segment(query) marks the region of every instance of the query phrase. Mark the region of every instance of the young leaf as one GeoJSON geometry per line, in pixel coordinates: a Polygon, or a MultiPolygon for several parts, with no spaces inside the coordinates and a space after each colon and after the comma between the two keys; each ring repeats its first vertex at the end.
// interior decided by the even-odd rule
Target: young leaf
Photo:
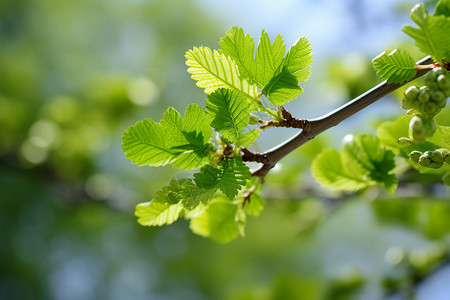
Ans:
{"type": "Polygon", "coordinates": [[[207,107],[206,107],[211,119],[212,119],[211,126],[217,130],[222,136],[233,144],[246,146],[252,143],[258,136],[256,132],[251,135],[245,135],[241,134],[242,130],[248,125],[250,117],[250,106],[242,95],[234,91],[221,88],[209,95],[206,101],[207,107]]]}
{"type": "Polygon", "coordinates": [[[139,165],[163,166],[173,162],[178,153],[178,151],[171,149],[167,139],[165,131],[161,124],[157,123],[150,119],[146,119],[140,122],[137,122],[134,126],[130,126],[124,133],[122,137],[122,147],[126,158],[139,165]]]}
{"type": "Polygon", "coordinates": [[[439,2],[437,3],[434,15],[437,16],[442,15],[448,17],[450,17],[450,0],[439,0],[439,2]]]}
{"type": "Polygon", "coordinates": [[[366,187],[379,184],[383,185],[389,193],[394,193],[397,185],[396,177],[389,173],[395,167],[394,156],[392,152],[381,147],[378,139],[369,135],[362,135],[355,137],[347,138],[341,153],[338,152],[333,149],[327,149],[317,156],[312,165],[312,171],[314,176],[319,183],[336,189],[348,191],[356,191],[366,187]]]}
{"type": "Polygon", "coordinates": [[[303,92],[303,89],[298,86],[298,81],[296,77],[285,68],[282,71],[274,75],[262,91],[262,93],[269,97],[269,102],[275,105],[282,105],[297,97],[297,96],[303,92]]]}
{"type": "Polygon", "coordinates": [[[245,204],[245,210],[249,215],[257,217],[263,210],[265,205],[265,201],[264,200],[259,194],[254,193],[250,195],[250,200],[249,202],[245,204]]]}
{"type": "Polygon", "coordinates": [[[179,218],[183,211],[183,206],[179,204],[169,204],[164,198],[158,197],[150,202],[141,203],[136,206],[135,214],[138,218],[138,223],[144,226],[159,226],[171,224],[179,218]]]}
{"type": "Polygon", "coordinates": [[[286,46],[285,46],[281,36],[278,34],[272,44],[267,33],[263,30],[261,34],[258,46],[256,53],[255,62],[256,60],[254,75],[256,76],[256,80],[263,86],[267,85],[270,81],[280,66],[284,55],[286,46]]]}
{"type": "Polygon", "coordinates": [[[401,83],[411,79],[415,76],[416,72],[415,67],[415,63],[413,59],[408,52],[400,49],[396,49],[391,52],[387,50],[383,52],[376,57],[372,60],[373,66],[378,76],[382,78],[387,80],[387,83],[401,83]]]}
{"type": "Polygon", "coordinates": [[[217,168],[208,165],[200,169],[199,173],[194,174],[195,182],[200,188],[217,190],[220,189],[231,201],[236,196],[241,188],[246,185],[247,180],[251,179],[251,173],[249,169],[238,157],[234,159],[224,159],[217,168]]]}
{"type": "Polygon", "coordinates": [[[305,81],[309,78],[310,70],[310,66],[312,63],[312,54],[310,45],[307,39],[303,37],[299,39],[297,43],[292,46],[284,58],[280,54],[281,50],[284,54],[285,47],[280,36],[278,35],[271,46],[268,34],[263,31],[256,55],[256,71],[263,69],[265,70],[259,77],[258,81],[264,85],[262,93],[269,97],[269,102],[275,105],[281,105],[288,102],[296,97],[304,91],[298,85],[298,81],[305,81]]]}
{"type": "Polygon", "coordinates": [[[236,238],[239,233],[239,229],[236,220],[236,214],[238,210],[237,206],[231,202],[226,200],[217,200],[211,202],[205,210],[198,216],[191,220],[190,227],[193,232],[204,237],[209,237],[221,243],[226,243],[236,238]]]}
{"type": "Polygon", "coordinates": [[[184,119],[182,119],[179,113],[171,107],[167,110],[160,124],[156,123],[152,120],[147,119],[130,127],[124,133],[122,137],[122,147],[126,157],[134,163],[141,165],[160,166],[173,163],[175,167],[183,169],[194,169],[200,167],[209,162],[209,153],[213,147],[209,142],[212,132],[212,128],[210,127],[205,110],[194,104],[187,106],[184,119]]]}
{"type": "Polygon", "coordinates": [[[291,47],[283,60],[283,66],[287,68],[290,73],[294,74],[297,79],[297,81],[304,82],[308,80],[310,75],[311,64],[313,63],[313,55],[311,46],[308,41],[306,37],[302,37],[291,47]]]}
{"type": "Polygon", "coordinates": [[[254,75],[254,67],[255,63],[254,58],[254,52],[255,46],[253,38],[249,34],[245,35],[243,29],[235,26],[236,27],[232,27],[220,41],[219,44],[221,47],[223,52],[234,60],[238,67],[241,76],[249,80],[249,82],[253,84],[257,84],[256,79],[254,75]]]}
{"type": "Polygon", "coordinates": [[[228,88],[240,92],[248,98],[253,99],[257,99],[257,86],[250,84],[244,79],[241,77],[236,64],[230,57],[216,51],[212,52],[208,47],[194,47],[194,49],[190,50],[186,53],[186,63],[189,67],[188,72],[192,74],[191,78],[197,81],[197,86],[205,89],[205,93],[209,94],[220,88],[228,88]]]}
{"type": "Polygon", "coordinates": [[[356,191],[365,188],[370,185],[374,185],[372,181],[368,179],[368,171],[363,168],[356,162],[344,162],[339,152],[333,149],[325,149],[320,153],[312,163],[311,170],[317,182],[325,186],[328,186],[335,189],[346,191],[356,191]]]}
{"type": "Polygon", "coordinates": [[[448,60],[450,57],[450,17],[441,14],[433,16],[428,14],[425,5],[423,3],[414,5],[411,14],[411,18],[419,27],[418,29],[408,25],[403,26],[402,30],[409,35],[415,40],[415,44],[419,49],[421,51],[426,54],[431,55],[434,60],[439,61],[448,60]]]}
{"type": "Polygon", "coordinates": [[[355,160],[368,171],[370,178],[376,182],[383,184],[388,192],[389,193],[394,193],[397,186],[397,180],[394,175],[389,173],[395,166],[394,155],[392,151],[386,149],[380,145],[379,139],[371,135],[365,134],[364,135],[354,136],[350,136],[353,138],[347,138],[342,151],[342,155],[347,155],[355,160]]]}

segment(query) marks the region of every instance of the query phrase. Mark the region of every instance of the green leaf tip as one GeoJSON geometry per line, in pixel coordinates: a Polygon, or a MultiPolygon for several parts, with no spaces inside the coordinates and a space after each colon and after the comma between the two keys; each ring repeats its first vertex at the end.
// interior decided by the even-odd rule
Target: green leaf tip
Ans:
{"type": "Polygon", "coordinates": [[[409,80],[413,78],[416,74],[415,65],[416,65],[413,59],[409,53],[404,50],[396,49],[392,51],[387,50],[383,52],[376,57],[372,60],[373,66],[378,76],[382,78],[387,80],[387,83],[401,83],[409,80]]]}

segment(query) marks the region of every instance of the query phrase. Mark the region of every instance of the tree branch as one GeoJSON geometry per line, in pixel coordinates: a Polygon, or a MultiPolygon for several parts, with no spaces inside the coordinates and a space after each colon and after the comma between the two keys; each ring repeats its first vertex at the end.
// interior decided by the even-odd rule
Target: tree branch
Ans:
{"type": "MultiPolygon", "coordinates": [[[[336,125],[395,90],[408,83],[426,74],[430,69],[417,70],[417,74],[409,81],[399,84],[387,84],[385,81],[363,94],[350,101],[333,111],[316,119],[309,120],[305,120],[305,128],[300,132],[288,140],[263,153],[255,155],[261,155],[265,158],[262,166],[251,175],[263,178],[276,164],[280,160],[296,149],[326,130],[336,125]]],[[[431,57],[426,57],[416,63],[419,65],[425,65],[433,63],[431,57]]],[[[245,152],[244,157],[245,160],[245,152]]]]}

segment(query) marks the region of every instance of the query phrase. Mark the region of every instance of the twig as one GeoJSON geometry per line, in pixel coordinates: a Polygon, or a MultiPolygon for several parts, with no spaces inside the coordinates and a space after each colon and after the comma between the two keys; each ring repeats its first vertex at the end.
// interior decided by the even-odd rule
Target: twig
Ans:
{"type": "MultiPolygon", "coordinates": [[[[256,176],[262,178],[275,166],[277,162],[296,149],[326,130],[338,124],[364,108],[382,98],[393,91],[410,82],[426,74],[431,69],[424,69],[422,70],[417,70],[417,74],[409,81],[399,84],[388,84],[386,81],[378,85],[335,110],[318,118],[310,120],[304,120],[306,125],[303,130],[288,140],[263,153],[258,154],[265,157],[263,164],[260,168],[253,172],[252,176],[256,176]]],[[[433,63],[431,57],[425,57],[416,64],[423,65],[427,65],[433,63]]]]}

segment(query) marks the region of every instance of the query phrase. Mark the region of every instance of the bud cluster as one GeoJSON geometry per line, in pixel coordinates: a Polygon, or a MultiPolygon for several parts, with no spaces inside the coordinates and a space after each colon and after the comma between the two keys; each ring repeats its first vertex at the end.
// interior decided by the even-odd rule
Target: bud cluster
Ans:
{"type": "Polygon", "coordinates": [[[441,167],[445,163],[450,164],[450,150],[442,148],[441,149],[437,149],[433,151],[427,151],[423,153],[419,151],[412,151],[409,155],[411,160],[419,164],[424,167],[432,168],[437,169],[441,167]]]}
{"type": "Polygon", "coordinates": [[[405,93],[405,97],[401,103],[403,108],[409,110],[409,113],[416,114],[421,114],[430,119],[440,112],[440,110],[446,106],[446,101],[447,97],[450,97],[450,79],[447,71],[441,67],[436,67],[425,75],[425,86],[420,87],[412,86],[407,89],[405,93]]]}
{"type": "Polygon", "coordinates": [[[409,125],[410,139],[416,144],[420,144],[424,143],[427,137],[431,137],[437,129],[433,119],[446,105],[447,97],[450,97],[450,80],[448,71],[441,67],[436,67],[425,75],[425,86],[420,87],[412,86],[407,89],[405,93],[405,97],[401,103],[403,108],[407,109],[409,114],[413,114],[415,115],[411,120],[409,125]]]}

